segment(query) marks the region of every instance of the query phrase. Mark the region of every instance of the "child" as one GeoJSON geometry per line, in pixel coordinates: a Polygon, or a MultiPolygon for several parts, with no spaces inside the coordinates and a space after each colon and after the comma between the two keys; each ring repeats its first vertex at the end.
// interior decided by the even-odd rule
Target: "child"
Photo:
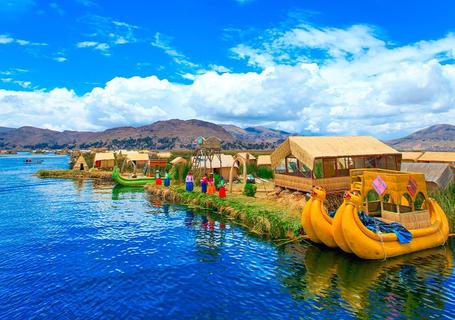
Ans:
{"type": "Polygon", "coordinates": [[[208,181],[207,176],[205,173],[203,177],[202,176],[200,183],[201,181],[201,192],[203,193],[207,193],[207,187],[208,181]]]}
{"type": "Polygon", "coordinates": [[[168,172],[166,170],[164,181],[164,185],[165,187],[169,187],[170,185],[170,176],[168,172]]]}
{"type": "Polygon", "coordinates": [[[193,191],[194,183],[194,179],[192,174],[191,171],[187,173],[186,180],[186,190],[187,192],[191,192],[193,191]]]}
{"type": "Polygon", "coordinates": [[[156,180],[156,184],[157,186],[161,186],[162,184],[162,179],[160,178],[160,174],[159,170],[156,170],[156,176],[155,174],[156,180]]]}
{"type": "Polygon", "coordinates": [[[226,197],[225,184],[224,178],[221,175],[220,179],[219,190],[219,196],[220,198],[224,198],[226,197]]]}
{"type": "Polygon", "coordinates": [[[213,173],[210,173],[210,175],[208,181],[208,186],[207,193],[210,194],[215,194],[216,190],[214,183],[214,180],[213,173]]]}

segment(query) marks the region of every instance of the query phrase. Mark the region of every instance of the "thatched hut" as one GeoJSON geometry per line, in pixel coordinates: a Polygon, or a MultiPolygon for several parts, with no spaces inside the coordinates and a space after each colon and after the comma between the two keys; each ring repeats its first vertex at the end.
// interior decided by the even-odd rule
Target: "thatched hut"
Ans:
{"type": "Polygon", "coordinates": [[[172,157],[172,153],[170,152],[158,152],[157,155],[156,155],[158,159],[168,159],[172,157]]]}
{"type": "Polygon", "coordinates": [[[94,168],[102,169],[107,170],[111,170],[114,168],[115,164],[115,158],[114,153],[110,152],[104,152],[102,153],[96,153],[94,158],[93,165],[94,168]]]}
{"type": "MultiPolygon", "coordinates": [[[[234,180],[238,176],[239,170],[238,163],[234,161],[234,156],[225,154],[219,154],[220,157],[216,156],[213,157],[211,163],[208,158],[201,158],[200,161],[202,162],[201,167],[206,169],[207,173],[216,173],[224,177],[224,179],[229,179],[231,166],[234,166],[233,175],[234,180]]],[[[195,157],[193,156],[191,161],[195,161],[195,157]]]]}
{"type": "Polygon", "coordinates": [[[128,166],[129,162],[133,164],[135,168],[143,168],[149,161],[149,156],[148,154],[140,153],[127,153],[125,159],[128,166]]]}
{"type": "Polygon", "coordinates": [[[245,160],[247,164],[256,164],[257,159],[256,158],[255,156],[250,153],[246,152],[240,152],[236,154],[237,156],[241,157],[245,160]]]}
{"type": "Polygon", "coordinates": [[[427,163],[445,163],[450,164],[453,168],[455,165],[455,152],[431,152],[427,151],[429,152],[424,152],[424,154],[418,158],[418,162],[427,163]]]}
{"type": "Polygon", "coordinates": [[[83,155],[81,154],[80,154],[73,166],[73,170],[83,171],[87,171],[89,168],[87,163],[83,155]]]}
{"type": "Polygon", "coordinates": [[[257,158],[257,166],[260,167],[266,167],[271,168],[271,156],[269,155],[259,155],[257,158]]]}
{"type": "Polygon", "coordinates": [[[185,158],[178,156],[180,157],[177,157],[171,161],[170,162],[173,166],[178,165],[184,165],[188,162],[187,161],[185,158]]]}
{"type": "Polygon", "coordinates": [[[317,136],[291,136],[271,154],[271,165],[275,173],[275,186],[302,191],[310,191],[313,185],[321,185],[329,192],[336,192],[349,189],[350,183],[349,170],[357,168],[378,168],[396,170],[400,170],[401,160],[401,153],[386,145],[373,137],[365,136],[333,137],[317,136]]]}
{"type": "Polygon", "coordinates": [[[449,164],[443,163],[402,163],[401,171],[408,172],[416,172],[424,174],[428,190],[443,189],[449,186],[449,184],[453,182],[455,178],[455,174],[453,169],[451,168],[449,164]]]}

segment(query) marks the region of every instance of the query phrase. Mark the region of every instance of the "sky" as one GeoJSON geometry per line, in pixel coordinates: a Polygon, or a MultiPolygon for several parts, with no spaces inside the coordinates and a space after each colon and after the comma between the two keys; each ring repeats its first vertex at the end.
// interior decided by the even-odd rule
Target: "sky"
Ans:
{"type": "Polygon", "coordinates": [[[247,126],[262,125],[295,133],[321,135],[373,135],[383,139],[400,137],[422,128],[441,123],[455,124],[455,1],[403,1],[255,0],[158,1],[138,0],[121,1],[101,0],[0,0],[0,126],[17,127],[28,125],[56,130],[99,130],[121,126],[139,126],[166,119],[196,119],[247,126]]]}

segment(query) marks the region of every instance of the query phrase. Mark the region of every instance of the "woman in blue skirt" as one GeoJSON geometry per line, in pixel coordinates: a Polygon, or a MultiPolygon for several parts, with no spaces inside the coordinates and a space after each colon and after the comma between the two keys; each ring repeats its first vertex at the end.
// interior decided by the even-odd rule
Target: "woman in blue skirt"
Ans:
{"type": "Polygon", "coordinates": [[[186,190],[187,192],[191,192],[193,191],[194,183],[194,179],[192,174],[191,171],[190,171],[186,177],[186,190]]]}

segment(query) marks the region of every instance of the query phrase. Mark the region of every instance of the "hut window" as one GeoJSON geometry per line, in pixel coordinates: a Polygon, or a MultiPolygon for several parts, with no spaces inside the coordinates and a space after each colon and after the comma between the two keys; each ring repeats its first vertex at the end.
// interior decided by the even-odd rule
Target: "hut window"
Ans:
{"type": "Polygon", "coordinates": [[[386,157],[384,156],[378,156],[376,159],[376,167],[379,168],[383,169],[387,169],[387,164],[386,157]]]}
{"type": "Polygon", "coordinates": [[[328,178],[335,177],[336,175],[336,159],[334,158],[330,158],[328,159],[323,159],[323,166],[324,178],[328,178]]]}
{"type": "Polygon", "coordinates": [[[374,157],[366,157],[365,162],[365,168],[376,168],[376,158],[374,157]]]}
{"type": "Polygon", "coordinates": [[[353,161],[353,167],[350,167],[350,169],[355,168],[364,168],[365,166],[365,161],[364,157],[355,157],[350,159],[354,160],[353,161]]]}
{"type": "Polygon", "coordinates": [[[341,158],[337,158],[336,163],[337,166],[336,171],[336,176],[338,177],[345,176],[349,176],[349,167],[348,158],[342,157],[341,158]]]}
{"type": "Polygon", "coordinates": [[[314,162],[313,174],[315,179],[319,179],[323,177],[323,172],[322,159],[316,159],[314,162]]]}
{"type": "Polygon", "coordinates": [[[397,166],[396,157],[392,155],[387,155],[389,156],[386,156],[387,169],[393,170],[397,170],[397,166]]]}

